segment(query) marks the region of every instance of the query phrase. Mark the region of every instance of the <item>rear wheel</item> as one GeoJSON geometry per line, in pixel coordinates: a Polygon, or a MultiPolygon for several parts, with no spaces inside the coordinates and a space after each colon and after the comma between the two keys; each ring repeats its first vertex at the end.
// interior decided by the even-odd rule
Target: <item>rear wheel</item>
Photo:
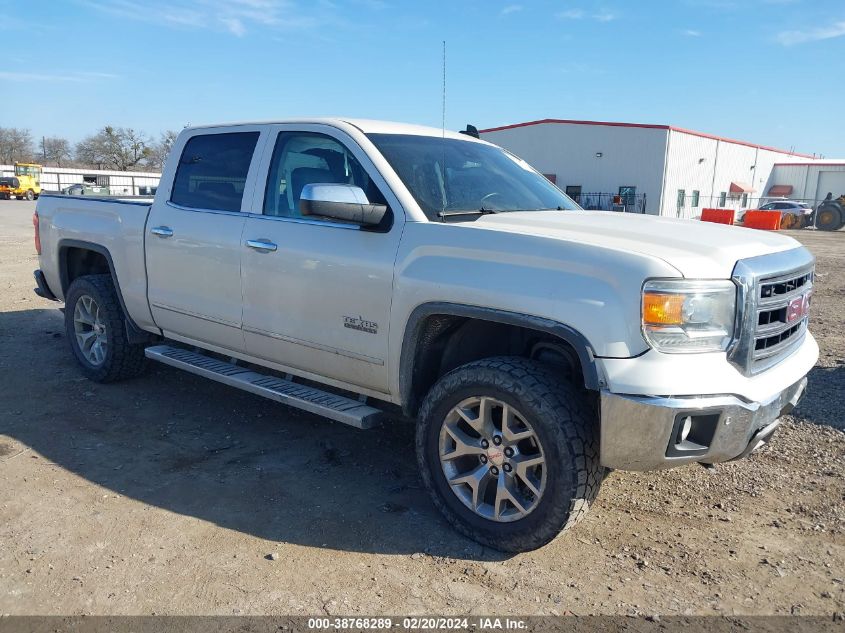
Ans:
{"type": "Polygon", "coordinates": [[[843,221],[841,210],[835,205],[828,204],[819,208],[816,215],[816,227],[821,230],[834,231],[842,227],[843,221]]]}
{"type": "Polygon", "coordinates": [[[66,294],[65,319],[66,332],[72,351],[85,375],[95,382],[112,382],[136,376],[143,372],[146,364],[143,345],[128,343],[126,336],[125,316],[118,300],[110,275],[83,275],[72,282],[66,294]]]}
{"type": "Polygon", "coordinates": [[[25,199],[28,201],[32,201],[35,199],[35,195],[33,190],[27,190],[25,194],[25,199]]]}
{"type": "Polygon", "coordinates": [[[440,379],[427,395],[421,409],[416,438],[418,462],[424,482],[436,505],[453,527],[470,538],[498,550],[515,552],[533,550],[545,544],[582,519],[598,492],[604,471],[599,462],[595,417],[587,395],[541,364],[521,358],[499,357],[475,362],[459,367],[440,379]]]}

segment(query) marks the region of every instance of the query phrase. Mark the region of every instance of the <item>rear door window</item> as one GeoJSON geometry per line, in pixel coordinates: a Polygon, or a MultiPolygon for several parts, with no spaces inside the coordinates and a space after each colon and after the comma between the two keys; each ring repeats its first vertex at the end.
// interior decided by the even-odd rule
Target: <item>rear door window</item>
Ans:
{"type": "Polygon", "coordinates": [[[187,142],[180,158],[170,202],[189,208],[226,211],[240,211],[249,168],[260,132],[236,132],[194,136],[187,142]]]}

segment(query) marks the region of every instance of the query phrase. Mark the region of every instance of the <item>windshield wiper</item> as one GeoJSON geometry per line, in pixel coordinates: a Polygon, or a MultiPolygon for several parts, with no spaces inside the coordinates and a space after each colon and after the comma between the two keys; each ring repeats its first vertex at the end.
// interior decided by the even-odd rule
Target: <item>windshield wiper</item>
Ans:
{"type": "Polygon", "coordinates": [[[482,207],[483,208],[477,209],[455,210],[438,212],[437,216],[443,220],[450,217],[453,217],[469,215],[473,215],[477,216],[497,213],[497,211],[491,209],[487,209],[482,207]]]}

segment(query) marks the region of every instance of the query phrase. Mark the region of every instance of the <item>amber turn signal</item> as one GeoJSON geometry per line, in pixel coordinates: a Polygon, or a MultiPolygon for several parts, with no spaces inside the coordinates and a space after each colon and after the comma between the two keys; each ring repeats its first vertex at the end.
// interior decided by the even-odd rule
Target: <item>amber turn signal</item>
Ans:
{"type": "Polygon", "coordinates": [[[652,293],[647,292],[643,294],[643,322],[647,325],[680,325],[683,323],[682,312],[685,296],[676,294],[652,293]]]}

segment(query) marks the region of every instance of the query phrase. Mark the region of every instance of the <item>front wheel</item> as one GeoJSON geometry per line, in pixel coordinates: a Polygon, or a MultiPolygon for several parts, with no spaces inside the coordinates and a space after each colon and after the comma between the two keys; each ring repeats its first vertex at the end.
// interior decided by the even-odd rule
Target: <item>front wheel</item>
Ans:
{"type": "Polygon", "coordinates": [[[545,545],[582,518],[597,495],[604,473],[598,454],[597,421],[587,395],[539,363],[522,358],[502,357],[473,362],[458,368],[441,378],[427,395],[421,409],[416,438],[417,457],[424,483],[434,502],[452,526],[470,538],[495,549],[512,552],[529,551],[545,545]]]}
{"type": "Polygon", "coordinates": [[[128,343],[126,335],[125,317],[109,274],[80,276],[72,282],[66,294],[65,303],[65,322],[66,332],[72,351],[85,375],[95,382],[112,382],[136,376],[143,372],[146,364],[143,345],[128,343]]]}

